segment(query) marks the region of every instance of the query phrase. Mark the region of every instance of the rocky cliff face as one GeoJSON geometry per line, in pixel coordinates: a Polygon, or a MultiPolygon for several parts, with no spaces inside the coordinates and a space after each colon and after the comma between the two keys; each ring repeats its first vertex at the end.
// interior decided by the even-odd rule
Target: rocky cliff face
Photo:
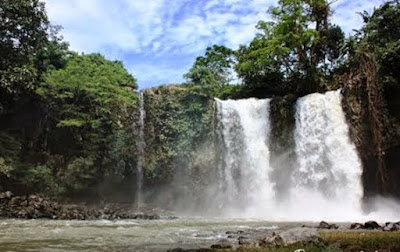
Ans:
{"type": "Polygon", "coordinates": [[[380,195],[400,197],[400,184],[397,179],[400,175],[400,131],[399,110],[398,103],[394,100],[400,100],[400,90],[393,90],[388,94],[384,87],[378,83],[373,75],[374,71],[369,68],[368,60],[366,59],[360,65],[358,69],[345,76],[342,81],[344,98],[343,103],[350,129],[351,136],[356,145],[364,167],[363,174],[364,196],[368,198],[376,195],[380,195]]]}

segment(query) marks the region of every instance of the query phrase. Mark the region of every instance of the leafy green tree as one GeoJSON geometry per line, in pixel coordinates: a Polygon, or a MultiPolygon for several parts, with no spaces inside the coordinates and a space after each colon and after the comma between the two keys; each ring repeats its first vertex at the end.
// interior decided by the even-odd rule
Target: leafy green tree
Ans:
{"type": "Polygon", "coordinates": [[[374,11],[372,15],[369,15],[366,11],[362,14],[365,24],[365,25],[360,31],[358,35],[359,36],[363,37],[360,46],[376,54],[377,58],[377,62],[379,65],[379,76],[380,80],[384,85],[395,86],[400,86],[400,78],[398,73],[398,67],[400,64],[400,3],[397,1],[389,1],[374,11]]]}
{"type": "Polygon", "coordinates": [[[45,78],[45,83],[37,89],[37,93],[41,95],[47,99],[51,99],[61,106],[60,117],[57,124],[60,127],[81,127],[88,124],[95,128],[99,123],[99,115],[115,116],[113,109],[121,104],[132,103],[136,96],[133,90],[137,88],[136,80],[124,69],[122,63],[118,61],[111,62],[107,60],[102,56],[98,54],[80,55],[75,54],[69,58],[65,68],[51,71],[45,78]]]}
{"type": "Polygon", "coordinates": [[[0,3],[0,112],[6,109],[7,104],[11,102],[18,97],[18,95],[28,90],[32,90],[36,81],[37,71],[33,63],[33,58],[46,42],[48,38],[48,31],[49,22],[45,10],[45,3],[38,0],[2,0],[0,3]]]}
{"type": "MultiPolygon", "coordinates": [[[[63,155],[62,163],[57,165],[63,169],[53,172],[63,178],[64,184],[69,192],[82,190],[102,180],[105,174],[112,174],[117,168],[123,173],[132,167],[132,160],[119,160],[127,154],[123,152],[133,149],[127,145],[132,145],[131,137],[124,139],[119,138],[121,134],[128,136],[132,130],[132,111],[136,105],[136,95],[135,90],[137,86],[135,78],[126,71],[121,62],[117,61],[109,61],[99,54],[80,55],[74,53],[68,58],[64,68],[51,70],[45,76],[44,81],[36,91],[46,103],[47,118],[45,122],[47,130],[44,137],[47,141],[46,148],[54,155],[63,155]],[[123,161],[123,167],[117,165],[123,161]]],[[[131,159],[133,159],[134,151],[132,151],[131,159]]]]}
{"type": "Polygon", "coordinates": [[[220,89],[229,84],[233,80],[232,76],[233,72],[234,58],[234,51],[224,46],[216,45],[207,48],[204,56],[197,57],[195,62],[192,67],[187,74],[183,76],[193,85],[199,89],[203,93],[209,95],[215,95],[218,91],[220,89]]]}
{"type": "Polygon", "coordinates": [[[279,0],[279,6],[270,8],[269,13],[273,20],[269,22],[260,21],[257,26],[260,31],[248,46],[241,46],[238,52],[238,63],[235,68],[239,75],[247,86],[264,87],[274,93],[283,93],[293,91],[305,93],[323,90],[327,84],[328,80],[340,57],[340,46],[344,39],[344,35],[340,28],[329,23],[329,17],[331,13],[329,3],[324,0],[279,0]]]}
{"type": "Polygon", "coordinates": [[[63,41],[63,37],[58,35],[62,27],[60,26],[56,26],[50,25],[48,31],[49,35],[49,39],[43,44],[39,51],[35,54],[34,63],[36,69],[37,69],[39,77],[38,80],[40,82],[44,81],[44,75],[51,70],[57,70],[65,67],[67,62],[68,58],[72,56],[73,52],[69,51],[69,43],[63,41]]]}

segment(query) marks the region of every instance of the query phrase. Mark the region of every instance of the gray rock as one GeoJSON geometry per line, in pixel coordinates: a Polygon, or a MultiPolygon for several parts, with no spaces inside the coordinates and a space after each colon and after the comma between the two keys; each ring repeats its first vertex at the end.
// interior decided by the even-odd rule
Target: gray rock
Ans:
{"type": "Polygon", "coordinates": [[[211,249],[229,249],[233,248],[232,244],[227,239],[224,239],[220,240],[217,244],[213,244],[211,247],[211,249]]]}
{"type": "Polygon", "coordinates": [[[268,238],[268,237],[261,241],[260,245],[266,246],[265,245],[273,246],[282,245],[289,245],[299,243],[326,243],[319,234],[315,228],[294,228],[286,231],[284,231],[280,233],[268,238]]]}
{"type": "Polygon", "coordinates": [[[283,241],[283,239],[278,235],[274,233],[272,237],[267,237],[263,239],[260,240],[259,245],[260,246],[279,246],[284,244],[283,241]]]}
{"type": "Polygon", "coordinates": [[[258,245],[258,241],[247,237],[239,237],[238,240],[239,245],[244,246],[253,246],[253,247],[258,245]]]}
{"type": "Polygon", "coordinates": [[[360,223],[353,223],[350,225],[350,229],[354,230],[363,229],[364,229],[364,225],[360,223]]]}
{"type": "Polygon", "coordinates": [[[287,245],[293,244],[299,242],[322,242],[323,240],[321,236],[319,234],[316,229],[308,228],[295,228],[283,232],[278,235],[282,238],[284,244],[287,245]]]}
{"type": "Polygon", "coordinates": [[[383,228],[383,231],[396,231],[400,230],[400,222],[395,222],[397,223],[391,222],[387,222],[383,228]]]}
{"type": "Polygon", "coordinates": [[[338,229],[339,227],[338,225],[334,224],[330,224],[324,221],[321,221],[318,227],[316,228],[323,229],[338,229]]]}
{"type": "Polygon", "coordinates": [[[383,228],[375,221],[367,221],[369,222],[365,222],[364,227],[364,229],[378,229],[383,228]]]}
{"type": "Polygon", "coordinates": [[[0,195],[0,199],[11,199],[13,195],[12,192],[8,191],[4,192],[1,192],[0,195]]]}

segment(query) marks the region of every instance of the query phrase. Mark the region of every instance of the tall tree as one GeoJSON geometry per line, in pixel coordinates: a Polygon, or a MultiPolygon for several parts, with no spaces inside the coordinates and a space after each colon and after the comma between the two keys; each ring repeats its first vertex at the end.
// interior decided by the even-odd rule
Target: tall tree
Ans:
{"type": "Polygon", "coordinates": [[[279,0],[279,6],[270,8],[269,12],[273,21],[260,21],[257,26],[260,32],[248,46],[241,46],[238,52],[238,62],[236,69],[239,75],[243,80],[245,85],[252,86],[263,86],[277,92],[281,91],[286,92],[292,89],[291,85],[301,93],[313,92],[324,89],[330,75],[340,56],[340,46],[344,38],[343,33],[340,28],[329,23],[329,17],[331,13],[329,3],[325,0],[279,0]]]}
{"type": "Polygon", "coordinates": [[[214,45],[211,47],[207,47],[206,51],[204,56],[197,57],[195,62],[192,67],[187,74],[183,76],[192,84],[200,88],[203,93],[213,95],[221,88],[230,83],[233,79],[232,74],[233,74],[234,56],[234,51],[222,45],[214,45]]]}
{"type": "Polygon", "coordinates": [[[50,70],[45,76],[44,81],[36,91],[45,102],[46,118],[45,125],[47,129],[44,133],[47,140],[46,147],[52,155],[62,156],[64,161],[56,167],[57,171],[51,171],[64,179],[62,185],[70,192],[80,191],[101,180],[107,172],[120,175],[132,167],[132,161],[135,147],[132,134],[132,110],[136,105],[136,96],[135,91],[137,87],[136,79],[128,73],[121,62],[106,60],[101,54],[93,54],[83,55],[73,54],[68,58],[64,68],[50,70]]]}
{"type": "Polygon", "coordinates": [[[45,3],[38,0],[2,0],[0,3],[0,114],[3,108],[20,94],[28,90],[32,90],[36,80],[37,71],[33,64],[33,59],[38,52],[48,39],[48,31],[49,22],[45,10],[45,3]]]}

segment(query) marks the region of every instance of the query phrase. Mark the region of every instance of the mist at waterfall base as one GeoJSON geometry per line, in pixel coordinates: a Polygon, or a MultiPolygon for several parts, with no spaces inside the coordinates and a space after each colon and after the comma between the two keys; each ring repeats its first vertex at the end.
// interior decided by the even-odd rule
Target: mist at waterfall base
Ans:
{"type": "Polygon", "coordinates": [[[312,94],[301,98],[296,102],[295,115],[294,145],[277,158],[270,148],[271,144],[270,99],[215,100],[215,141],[201,144],[196,153],[198,161],[213,157],[215,162],[207,171],[207,186],[194,194],[188,182],[191,178],[187,167],[178,167],[174,180],[171,184],[158,190],[157,198],[151,200],[161,207],[168,205],[179,215],[227,218],[252,218],[273,221],[335,221],[339,222],[364,221],[372,219],[379,221],[397,221],[400,217],[400,204],[390,199],[379,198],[369,199],[368,203],[362,201],[363,189],[361,181],[362,167],[356,148],[349,136],[349,131],[341,104],[342,94],[338,90],[320,94],[312,94]]]}

